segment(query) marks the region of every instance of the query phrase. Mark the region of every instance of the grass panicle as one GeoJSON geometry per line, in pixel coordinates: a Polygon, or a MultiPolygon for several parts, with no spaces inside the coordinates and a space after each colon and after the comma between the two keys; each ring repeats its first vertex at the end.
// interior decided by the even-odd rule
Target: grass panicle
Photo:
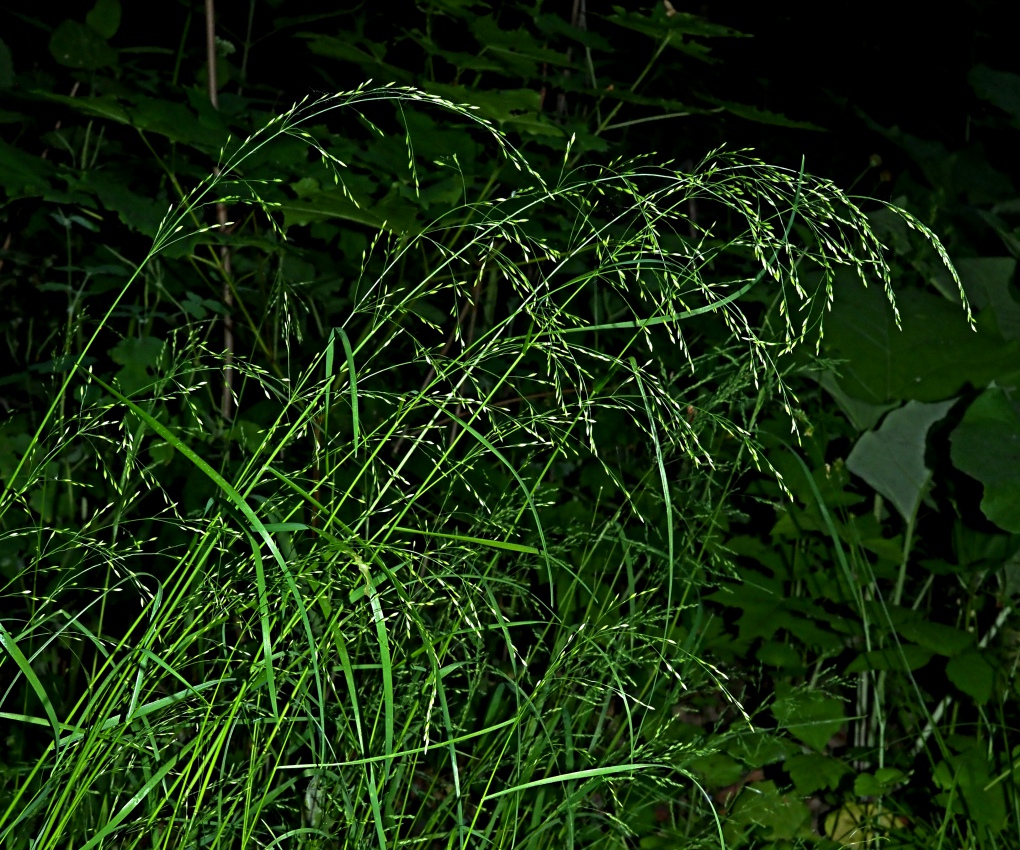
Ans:
{"type": "MultiPolygon", "coordinates": [[[[45,539],[40,555],[3,589],[26,615],[0,624],[6,693],[23,677],[36,702],[4,710],[4,723],[32,726],[39,747],[2,789],[0,844],[10,848],[361,847],[584,848],[631,834],[625,814],[666,789],[686,802],[686,841],[710,846],[721,840],[716,810],[689,767],[704,750],[675,738],[673,708],[699,687],[726,690],[725,674],[698,655],[699,589],[715,569],[709,548],[724,493],[712,477],[763,457],[754,444],[754,417],[771,400],[795,408],[776,358],[820,333],[837,266],[849,266],[891,290],[881,248],[861,210],[836,187],[805,172],[768,166],[745,152],[714,151],[689,172],[647,159],[568,171],[547,183],[502,135],[468,109],[411,88],[364,86],[350,93],[304,101],[223,154],[216,171],[167,214],[152,247],[80,347],[0,496],[2,536],[45,539]],[[212,204],[252,205],[284,233],[276,207],[245,174],[248,158],[285,138],[307,143],[342,187],[346,170],[323,128],[335,114],[383,103],[442,110],[474,125],[527,180],[503,199],[463,207],[410,231],[379,232],[355,284],[349,314],[326,327],[317,360],[275,371],[253,354],[234,356],[240,398],[265,397],[269,424],[218,423],[201,401],[222,361],[192,332],[169,335],[152,384],[130,390],[89,371],[89,356],[120,303],[169,249],[215,236],[203,223],[212,204]],[[72,486],[52,470],[81,443],[88,443],[115,497],[91,507],[77,528],[49,527],[27,508],[40,489],[72,486]],[[76,666],[78,699],[59,712],[35,667],[49,645],[63,646],[76,666]],[[160,485],[160,468],[179,463],[205,501],[190,511],[160,485]],[[595,502],[576,499],[562,481],[582,459],[602,471],[595,502]],[[665,345],[683,350],[690,371],[680,376],[659,372],[654,352],[665,345]],[[554,238],[540,225],[546,215],[570,220],[569,238],[554,238]],[[76,567],[53,576],[47,564],[71,547],[76,567]],[[644,468],[628,465],[624,444],[643,445],[644,468]],[[727,439],[740,447],[727,467],[713,452],[727,439]],[[684,212],[694,199],[715,218],[691,221],[684,212]],[[691,483],[676,496],[680,467],[691,483]]],[[[285,329],[302,296],[283,279],[276,325],[285,329]]]]}

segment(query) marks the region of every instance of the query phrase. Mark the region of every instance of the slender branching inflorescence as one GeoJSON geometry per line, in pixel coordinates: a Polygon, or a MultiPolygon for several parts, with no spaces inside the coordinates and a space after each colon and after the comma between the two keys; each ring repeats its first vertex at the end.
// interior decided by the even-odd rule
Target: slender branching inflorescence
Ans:
{"type": "Polygon", "coordinates": [[[704,684],[728,695],[724,674],[699,656],[696,631],[680,626],[720,554],[705,549],[719,511],[711,487],[677,483],[673,462],[686,463],[691,481],[708,482],[723,435],[755,462],[754,417],[768,398],[794,406],[776,358],[821,332],[837,266],[849,266],[892,293],[881,247],[856,203],[827,181],[764,164],[745,152],[714,151],[690,172],[646,159],[578,170],[547,183],[495,128],[466,108],[406,87],[368,88],[302,102],[223,154],[215,173],[167,213],[151,250],[78,355],[0,499],[3,535],[47,538],[26,571],[41,576],[57,548],[75,546],[78,567],[41,591],[30,620],[2,624],[5,679],[33,693],[38,712],[4,708],[6,721],[48,727],[52,735],[25,771],[7,783],[0,812],[0,844],[30,834],[33,847],[561,847],[607,831],[626,832],[610,801],[665,784],[709,811],[687,766],[701,751],[670,736],[671,710],[685,691],[704,684]],[[366,255],[349,314],[323,336],[320,358],[290,375],[238,355],[233,364],[244,386],[259,388],[277,412],[269,426],[244,433],[242,460],[218,467],[211,454],[217,431],[197,398],[216,375],[216,357],[189,331],[168,340],[156,383],[131,398],[87,369],[87,354],[118,304],[168,247],[201,234],[202,209],[216,203],[253,204],[275,223],[276,210],[244,168],[252,154],[286,136],[307,142],[343,187],[344,166],[318,128],[334,113],[380,102],[443,109],[475,123],[528,180],[508,197],[462,207],[412,232],[380,234],[366,255]],[[18,524],[35,487],[56,485],[49,462],[86,442],[115,496],[73,531],[18,524]],[[68,642],[83,660],[87,685],[69,711],[58,717],[32,661],[52,641],[68,642]],[[190,513],[160,487],[159,468],[172,455],[213,486],[214,497],[190,513]],[[603,469],[605,485],[593,501],[572,500],[561,481],[583,459],[603,469]],[[665,376],[655,358],[667,345],[683,352],[690,374],[665,376]],[[730,337],[726,347],[698,348],[706,322],[720,322],[730,337]],[[131,598],[116,622],[90,615],[118,595],[131,598]],[[551,214],[571,221],[568,237],[553,237],[540,223],[551,214]],[[751,386],[754,410],[740,422],[730,415],[751,386]],[[685,212],[694,198],[717,217],[691,222],[685,212]],[[167,550],[156,547],[165,524],[185,543],[167,550]],[[448,305],[449,322],[428,318],[423,301],[448,305]],[[622,422],[631,437],[607,441],[606,422],[622,422]],[[79,403],[74,415],[57,415],[72,393],[79,403]],[[643,468],[620,461],[628,442],[643,468]]]}

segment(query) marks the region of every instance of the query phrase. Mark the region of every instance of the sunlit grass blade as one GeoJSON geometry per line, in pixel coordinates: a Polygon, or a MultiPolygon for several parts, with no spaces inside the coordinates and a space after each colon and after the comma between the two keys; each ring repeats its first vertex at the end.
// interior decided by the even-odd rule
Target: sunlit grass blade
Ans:
{"type": "Polygon", "coordinates": [[[8,631],[0,623],[0,647],[14,662],[20,672],[25,678],[40,701],[54,735],[53,743],[58,753],[60,748],[60,732],[62,725],[58,719],[50,697],[32,666],[8,631]]]}

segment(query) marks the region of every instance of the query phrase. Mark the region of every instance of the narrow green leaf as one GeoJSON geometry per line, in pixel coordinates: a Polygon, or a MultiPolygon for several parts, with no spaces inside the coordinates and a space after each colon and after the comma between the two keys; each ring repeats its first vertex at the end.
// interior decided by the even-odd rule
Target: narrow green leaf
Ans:
{"type": "Polygon", "coordinates": [[[526,789],[579,779],[595,778],[622,773],[631,773],[642,770],[652,770],[660,767],[659,765],[638,763],[626,765],[615,765],[581,770],[547,777],[507,788],[490,794],[486,792],[481,803],[504,796],[517,793],[526,789]]]}
{"type": "Polygon", "coordinates": [[[486,547],[528,554],[537,555],[541,554],[541,550],[530,546],[504,541],[459,534],[428,531],[398,526],[393,526],[393,531],[422,536],[453,540],[466,543],[478,544],[486,547]]]}
{"type": "Polygon", "coordinates": [[[640,392],[648,419],[650,432],[652,436],[656,462],[662,491],[666,517],[668,586],[666,612],[668,617],[664,626],[663,641],[667,640],[670,627],[669,618],[673,616],[673,595],[675,562],[674,541],[674,521],[669,484],[666,474],[662,450],[654,417],[635,357],[631,356],[629,362],[640,392]]]}
{"type": "Polygon", "coordinates": [[[11,657],[38,697],[46,714],[54,734],[54,745],[58,755],[60,746],[60,731],[62,726],[57,717],[49,696],[28,660],[7,630],[0,623],[0,646],[11,657]]]}
{"type": "Polygon", "coordinates": [[[334,331],[339,334],[344,348],[348,369],[352,410],[353,447],[356,458],[359,445],[359,412],[357,386],[355,367],[352,350],[349,339],[344,330],[339,328],[334,331]]]}

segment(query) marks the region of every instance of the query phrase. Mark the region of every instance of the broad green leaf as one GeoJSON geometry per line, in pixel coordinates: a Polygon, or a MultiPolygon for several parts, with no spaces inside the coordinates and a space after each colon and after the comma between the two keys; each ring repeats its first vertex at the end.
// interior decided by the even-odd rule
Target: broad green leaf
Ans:
{"type": "MultiPolygon", "coordinates": [[[[952,184],[945,189],[957,193],[975,206],[982,207],[1003,202],[1008,202],[1016,198],[1017,192],[1009,173],[993,167],[988,157],[978,144],[954,152],[950,159],[952,167],[952,184]]],[[[918,263],[919,270],[923,267],[918,263]]]]}
{"type": "Polygon", "coordinates": [[[1002,783],[992,781],[992,772],[982,744],[972,739],[964,751],[951,757],[948,762],[941,762],[933,772],[933,779],[940,788],[952,794],[962,794],[967,806],[967,811],[973,820],[994,832],[1001,831],[1006,824],[1007,813],[1002,783]]]}
{"type": "Polygon", "coordinates": [[[539,68],[542,64],[581,71],[582,67],[565,53],[546,47],[526,29],[504,30],[499,27],[492,15],[476,17],[471,24],[472,33],[488,54],[493,55],[508,70],[514,69],[519,77],[529,77],[538,73],[539,68]]]}
{"type": "Polygon", "coordinates": [[[98,0],[86,16],[86,24],[104,39],[109,39],[113,37],[119,28],[121,20],[121,7],[120,0],[98,0]]]}
{"type": "Polygon", "coordinates": [[[1012,283],[1018,262],[1013,257],[980,257],[959,259],[954,263],[962,281],[968,298],[975,310],[990,309],[994,315],[996,325],[1003,338],[1009,340],[1020,339],[1020,305],[1011,294],[1012,283]]]}
{"type": "MultiPolygon", "coordinates": [[[[917,164],[924,176],[931,185],[946,189],[953,185],[953,159],[947,147],[940,142],[919,138],[903,131],[898,127],[886,128],[866,117],[865,122],[869,128],[903,149],[917,164]]],[[[903,207],[908,201],[902,197],[893,202],[903,207]]]]}
{"type": "Polygon", "coordinates": [[[907,288],[896,296],[902,318],[903,332],[896,328],[893,312],[880,286],[872,285],[865,289],[853,276],[836,274],[834,307],[825,320],[825,335],[822,345],[825,356],[847,361],[839,366],[838,384],[848,395],[875,405],[904,400],[938,402],[955,395],[966,383],[982,387],[1020,361],[1020,345],[1015,341],[1004,343],[990,321],[978,322],[978,333],[969,328],[961,308],[934,294],[907,288]]]}
{"type": "Polygon", "coordinates": [[[929,483],[931,472],[924,463],[927,433],[931,426],[943,418],[956,401],[952,399],[941,403],[925,404],[910,400],[904,407],[889,413],[877,431],[869,431],[862,435],[847,458],[846,466],[893,503],[907,522],[912,520],[929,483]]]}
{"type": "Polygon", "coordinates": [[[54,31],[51,37],[49,46],[51,54],[58,63],[68,67],[84,70],[95,70],[116,65],[117,60],[117,52],[107,44],[104,38],[90,27],[72,20],[64,20],[54,31]]]}
{"type": "MultiPolygon", "coordinates": [[[[719,110],[703,107],[697,107],[681,101],[632,92],[627,89],[614,87],[613,89],[603,89],[598,93],[601,98],[639,105],[658,106],[667,112],[676,113],[680,112],[695,115],[708,115],[719,110]]],[[[580,79],[569,78],[559,86],[568,91],[585,92],[590,92],[590,88],[580,79]]]]}
{"type": "Polygon", "coordinates": [[[809,122],[792,119],[783,114],[763,109],[752,105],[706,97],[707,102],[716,104],[735,116],[757,123],[790,128],[826,132],[824,127],[809,122]]]}
{"type": "Polygon", "coordinates": [[[435,52],[456,67],[459,71],[506,73],[509,63],[483,54],[473,54],[450,51],[437,51],[433,49],[429,52],[435,52]]]}
{"type": "Polygon", "coordinates": [[[284,214],[284,229],[293,226],[301,226],[312,222],[334,219],[347,220],[398,233],[413,229],[417,213],[416,208],[406,203],[401,204],[393,203],[384,210],[380,205],[369,209],[357,206],[340,192],[335,192],[321,192],[302,200],[282,202],[276,209],[284,214]]]}
{"type": "Polygon", "coordinates": [[[923,612],[907,607],[890,605],[882,603],[873,603],[868,606],[870,610],[870,619],[874,622],[885,623],[887,618],[900,636],[929,650],[936,654],[947,656],[956,656],[974,644],[974,635],[963,630],[928,619],[923,612]]]}
{"type": "Polygon", "coordinates": [[[956,656],[964,649],[974,643],[974,635],[954,627],[922,619],[918,622],[908,625],[897,627],[898,631],[906,637],[924,647],[930,649],[937,654],[948,656],[956,656]]]}
{"type": "Polygon", "coordinates": [[[788,758],[783,766],[789,775],[799,795],[807,796],[823,789],[834,790],[849,769],[838,759],[816,753],[799,753],[788,758]]]}
{"type": "Polygon", "coordinates": [[[1020,532],[1020,410],[1001,388],[992,386],[970,405],[961,422],[950,436],[952,462],[957,468],[984,484],[981,508],[986,517],[1001,528],[1014,533],[1020,532]]]}
{"type": "Polygon", "coordinates": [[[803,660],[799,651],[790,644],[777,641],[765,641],[756,652],[756,657],[763,663],[773,667],[785,668],[796,670],[803,668],[803,660]]]}
{"type": "MultiPolygon", "coordinates": [[[[18,466],[18,459],[23,455],[30,444],[30,435],[24,431],[18,431],[11,427],[11,421],[0,426],[0,479],[13,489],[15,482],[13,476],[18,466]]],[[[23,468],[17,475],[17,483],[22,486],[28,478],[29,472],[23,468]]],[[[7,538],[8,542],[13,538],[7,538]]]]}
{"type": "Polygon", "coordinates": [[[997,71],[979,63],[972,68],[968,77],[969,82],[978,97],[992,104],[1010,115],[1015,126],[1020,127],[1020,75],[1008,72],[997,71]]]}
{"type": "Polygon", "coordinates": [[[840,651],[843,647],[843,640],[841,636],[830,630],[828,623],[824,618],[820,621],[798,616],[791,612],[781,624],[803,645],[826,653],[834,653],[840,651]]]}
{"type": "MultiPolygon", "coordinates": [[[[816,690],[801,689],[790,691],[776,700],[771,709],[778,725],[817,751],[822,751],[833,736],[838,732],[845,722],[842,702],[816,690]]],[[[783,688],[777,688],[777,693],[782,693],[783,688]]]]}
{"type": "MultiPolygon", "coordinates": [[[[540,97],[538,89],[509,89],[501,91],[487,91],[464,86],[458,86],[440,83],[426,83],[424,87],[428,91],[454,102],[478,107],[477,114],[481,117],[500,124],[511,122],[517,123],[530,116],[533,122],[539,111],[540,97]]],[[[550,128],[550,132],[562,133],[558,128],[550,128]]]]}
{"type": "Polygon", "coordinates": [[[130,396],[153,382],[149,370],[157,365],[163,352],[164,341],[147,336],[139,338],[130,337],[123,339],[108,352],[115,363],[122,367],[115,375],[124,394],[130,396]]]}
{"type": "Polygon", "coordinates": [[[630,30],[654,37],[661,37],[668,33],[674,33],[678,35],[692,35],[702,37],[747,37],[746,35],[732,28],[710,22],[693,14],[678,12],[669,15],[661,4],[654,4],[652,15],[644,15],[639,12],[631,11],[621,6],[613,6],[614,14],[606,18],[611,22],[630,30]]]}
{"type": "Polygon", "coordinates": [[[228,133],[226,126],[220,121],[218,125],[211,123],[208,117],[202,121],[189,106],[180,102],[145,97],[138,98],[135,105],[129,110],[132,124],[142,130],[158,134],[175,141],[217,152],[226,140],[228,133]]]}
{"type": "Polygon", "coordinates": [[[709,787],[722,788],[737,783],[747,771],[743,764],[727,754],[720,752],[716,752],[696,759],[689,764],[690,769],[697,773],[709,787]]]}
{"type": "Polygon", "coordinates": [[[757,782],[741,793],[726,820],[726,828],[729,832],[727,846],[735,846],[737,833],[733,832],[733,827],[754,825],[768,830],[766,836],[771,846],[790,846],[779,842],[789,842],[796,838],[807,839],[812,837],[810,827],[811,813],[806,804],[794,795],[781,793],[772,780],[757,782]]]}
{"type": "Polygon", "coordinates": [[[800,747],[788,739],[781,736],[764,731],[757,731],[741,735],[726,748],[728,753],[744,762],[748,767],[755,768],[782,761],[799,751],[800,747]]]}
{"type": "Polygon", "coordinates": [[[127,112],[113,96],[107,96],[91,97],[87,98],[66,96],[48,92],[37,92],[38,95],[50,101],[58,103],[86,115],[107,119],[123,123],[130,123],[130,118],[127,112]]]}
{"type": "Polygon", "coordinates": [[[907,780],[907,775],[898,769],[886,767],[878,769],[873,773],[862,773],[855,777],[854,786],[854,793],[861,797],[877,797],[893,790],[907,780]]]}
{"type": "Polygon", "coordinates": [[[78,188],[93,191],[104,207],[116,213],[122,222],[130,228],[148,236],[155,236],[166,210],[164,205],[147,196],[137,194],[130,189],[127,181],[112,171],[90,171],[78,188]]]}
{"type": "Polygon", "coordinates": [[[554,36],[559,35],[575,41],[593,50],[608,51],[613,49],[612,42],[603,36],[590,30],[581,28],[571,25],[569,21],[559,14],[541,14],[534,17],[535,25],[541,32],[554,36]]]}
{"type": "Polygon", "coordinates": [[[55,170],[51,162],[0,140],[0,185],[11,199],[19,197],[44,195],[51,187],[50,178],[55,176],[55,170]]]}
{"type": "Polygon", "coordinates": [[[890,670],[901,671],[908,670],[913,671],[926,665],[934,654],[931,650],[914,644],[903,644],[878,650],[874,650],[862,653],[847,666],[845,673],[855,673],[871,670],[890,670]]]}
{"type": "MultiPolygon", "coordinates": [[[[827,506],[832,507],[845,507],[860,503],[863,497],[847,488],[852,480],[845,463],[837,459],[833,464],[822,464],[811,470],[811,480],[793,457],[778,455],[773,462],[791,491],[801,503],[811,506],[814,500],[813,493],[815,487],[820,492],[827,506]]],[[[809,507],[809,512],[817,519],[817,511],[809,507]]]]}
{"type": "Polygon", "coordinates": [[[413,83],[413,75],[404,70],[383,61],[386,54],[385,45],[360,38],[352,33],[339,37],[326,36],[313,33],[301,33],[296,37],[308,39],[308,48],[313,54],[356,64],[368,74],[405,84],[413,83]]]}
{"type": "Polygon", "coordinates": [[[245,419],[238,419],[233,423],[228,434],[229,439],[237,441],[247,452],[256,453],[264,440],[264,428],[258,424],[245,419]]]}
{"type": "Polygon", "coordinates": [[[962,691],[974,699],[977,704],[985,704],[991,697],[993,689],[995,670],[979,650],[952,657],[947,664],[946,673],[951,682],[962,691]]]}
{"type": "Polygon", "coordinates": [[[898,406],[896,402],[888,402],[884,404],[873,404],[853,397],[846,393],[840,385],[834,373],[830,369],[815,375],[821,386],[830,394],[853,425],[860,431],[866,431],[874,428],[881,419],[883,415],[898,406]]]}

